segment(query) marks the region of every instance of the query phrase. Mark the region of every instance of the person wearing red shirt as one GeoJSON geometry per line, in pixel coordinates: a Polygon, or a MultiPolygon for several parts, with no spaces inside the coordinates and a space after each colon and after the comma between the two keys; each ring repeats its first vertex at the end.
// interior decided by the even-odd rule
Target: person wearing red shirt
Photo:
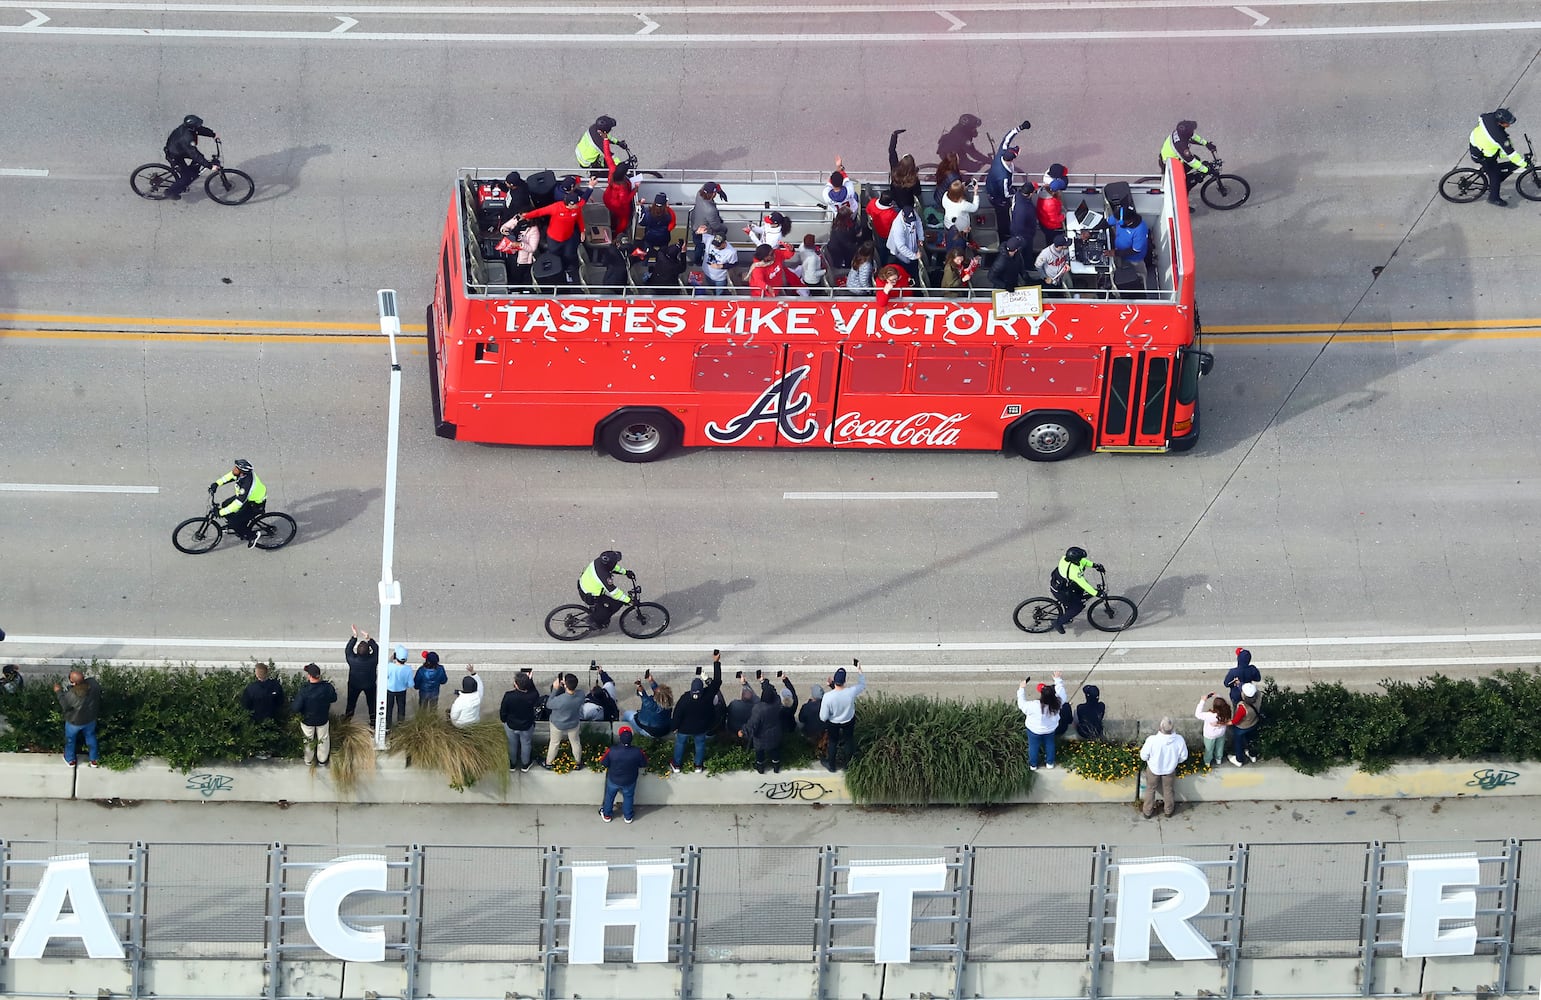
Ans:
{"type": "Polygon", "coordinates": [[[880,313],[885,310],[892,300],[903,297],[912,282],[906,270],[894,264],[888,264],[879,271],[876,280],[876,292],[877,308],[880,313]]]}
{"type": "Polygon", "coordinates": [[[782,288],[790,284],[792,276],[785,266],[785,262],[793,253],[793,248],[785,244],[773,248],[767,244],[762,244],[755,252],[754,259],[748,277],[752,297],[763,298],[776,297],[782,288]]]}
{"type": "Polygon", "coordinates": [[[1065,166],[1055,163],[1044,175],[1042,182],[1036,186],[1036,213],[1039,227],[1045,237],[1047,246],[1053,246],[1055,235],[1065,230],[1066,213],[1060,194],[1067,187],[1067,172],[1065,166]]]}
{"type": "Polygon", "coordinates": [[[628,235],[635,215],[636,184],[631,180],[629,167],[623,163],[612,170],[601,200],[609,212],[613,239],[618,239],[628,235]]]}
{"type": "Polygon", "coordinates": [[[569,192],[563,202],[554,202],[526,213],[523,217],[527,219],[547,218],[547,238],[561,259],[564,273],[564,282],[568,284],[577,283],[578,249],[583,230],[582,211],[582,200],[576,192],[569,192]]]}
{"type": "Polygon", "coordinates": [[[888,236],[899,211],[890,193],[886,191],[868,201],[866,208],[875,237],[878,262],[884,265],[891,257],[887,249],[888,236]]]}

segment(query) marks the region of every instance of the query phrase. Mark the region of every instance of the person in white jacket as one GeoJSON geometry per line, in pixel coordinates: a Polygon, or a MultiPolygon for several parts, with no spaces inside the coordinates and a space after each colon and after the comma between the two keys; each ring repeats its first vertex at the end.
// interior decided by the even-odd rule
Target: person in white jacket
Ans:
{"type": "Polygon", "coordinates": [[[1028,679],[1024,679],[1017,691],[1017,705],[1024,715],[1029,745],[1028,758],[1030,769],[1036,771],[1039,759],[1044,759],[1046,769],[1053,769],[1055,765],[1055,732],[1059,721],[1061,708],[1068,697],[1059,671],[1053,673],[1053,688],[1045,684],[1038,684],[1036,701],[1028,697],[1028,679]]]}
{"type": "Polygon", "coordinates": [[[921,223],[913,207],[907,207],[900,210],[892,225],[887,242],[887,246],[894,261],[907,271],[913,284],[918,284],[920,279],[919,270],[919,244],[921,223]]]}
{"type": "Polygon", "coordinates": [[[1140,751],[1141,758],[1146,762],[1145,787],[1142,812],[1145,819],[1153,816],[1155,799],[1159,794],[1164,806],[1164,816],[1171,817],[1175,811],[1175,775],[1178,768],[1189,756],[1186,740],[1177,733],[1170,717],[1165,717],[1159,722],[1158,731],[1147,738],[1140,751]]]}
{"type": "Polygon", "coordinates": [[[945,224],[950,232],[955,232],[965,240],[970,232],[974,213],[978,211],[979,205],[977,189],[971,182],[967,184],[961,180],[953,180],[941,201],[945,224]]]}
{"type": "Polygon", "coordinates": [[[448,712],[451,723],[459,728],[465,728],[479,721],[483,699],[483,688],[482,679],[474,673],[474,667],[467,666],[468,673],[462,682],[462,686],[448,712]]]}

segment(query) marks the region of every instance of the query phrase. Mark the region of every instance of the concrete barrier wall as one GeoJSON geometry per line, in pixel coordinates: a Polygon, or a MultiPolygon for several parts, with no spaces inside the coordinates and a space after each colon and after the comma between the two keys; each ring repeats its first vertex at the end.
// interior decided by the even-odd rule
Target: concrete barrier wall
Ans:
{"type": "MultiPolygon", "coordinates": [[[[330,771],[289,762],[249,762],[218,765],[183,774],[158,761],[146,761],[125,772],[64,765],[61,758],[37,754],[0,754],[0,797],[54,797],[92,800],[327,803],[341,801],[414,804],[505,803],[550,805],[600,801],[604,775],[589,770],[562,775],[536,768],[527,773],[512,772],[506,793],[489,780],[458,792],[439,773],[406,767],[398,758],[381,757],[377,771],[362,778],[357,789],[345,794],[337,786],[330,771]]],[[[1340,767],[1316,776],[1303,775],[1283,765],[1266,763],[1237,769],[1225,763],[1209,772],[1177,780],[1178,802],[1423,798],[1472,795],[1525,796],[1541,793],[1541,763],[1499,765],[1463,762],[1397,765],[1375,776],[1340,767]]],[[[843,774],[816,768],[762,775],[749,771],[718,775],[674,774],[667,777],[645,776],[638,787],[638,802],[644,805],[850,805],[843,774]]],[[[1134,799],[1138,792],[1136,779],[1099,783],[1059,769],[1038,771],[1029,794],[1015,801],[1034,804],[1109,802],[1134,799]]]]}

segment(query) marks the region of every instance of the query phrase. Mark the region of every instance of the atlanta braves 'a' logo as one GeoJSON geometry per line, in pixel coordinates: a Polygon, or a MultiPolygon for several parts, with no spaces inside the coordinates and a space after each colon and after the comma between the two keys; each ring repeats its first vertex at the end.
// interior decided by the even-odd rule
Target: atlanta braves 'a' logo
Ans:
{"type": "Polygon", "coordinates": [[[730,444],[742,440],[756,424],[774,422],[782,436],[794,442],[801,443],[811,440],[818,434],[817,418],[809,417],[800,428],[792,421],[810,408],[812,401],[810,393],[799,391],[799,386],[810,370],[810,366],[803,366],[788,372],[765,389],[747,411],[732,418],[722,427],[711,421],[705,426],[705,434],[713,443],[730,444]]]}

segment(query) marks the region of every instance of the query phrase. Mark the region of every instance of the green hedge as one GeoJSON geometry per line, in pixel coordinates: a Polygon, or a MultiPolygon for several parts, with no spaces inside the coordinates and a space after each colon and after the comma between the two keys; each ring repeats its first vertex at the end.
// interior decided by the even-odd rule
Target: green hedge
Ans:
{"type": "MultiPolygon", "coordinates": [[[[1400,760],[1497,758],[1508,761],[1541,759],[1541,671],[1506,670],[1475,680],[1453,680],[1438,674],[1413,682],[1384,680],[1380,692],[1352,691],[1337,683],[1314,683],[1298,690],[1267,683],[1259,752],[1309,775],[1346,763],[1373,774],[1400,760]]],[[[873,694],[860,700],[857,715],[857,754],[846,775],[855,802],[908,804],[1004,802],[1032,787],[1021,715],[1012,701],[961,701],[873,694]]],[[[260,732],[239,705],[239,695],[251,678],[250,670],[199,670],[190,665],[129,669],[94,662],[80,665],[103,684],[103,711],[98,733],[105,763],[127,767],[140,758],[162,757],[183,771],[215,761],[248,758],[265,751],[286,759],[301,757],[299,729],[291,722],[260,732]]],[[[0,709],[11,726],[0,738],[0,749],[58,753],[62,745],[62,718],[51,686],[61,675],[29,672],[22,694],[0,696],[0,709]]],[[[1117,781],[1138,770],[1137,748],[1101,742],[1065,745],[1066,765],[1093,778],[1117,781]]],[[[752,768],[752,753],[733,744],[717,743],[708,752],[707,771],[718,773],[752,768]]],[[[782,752],[785,769],[807,767],[815,751],[800,735],[789,733],[782,752]]],[[[666,773],[673,739],[643,740],[652,773],[666,773]]],[[[278,671],[290,699],[297,689],[298,674],[278,671]]],[[[601,747],[586,747],[584,766],[595,767],[601,747]]]]}

